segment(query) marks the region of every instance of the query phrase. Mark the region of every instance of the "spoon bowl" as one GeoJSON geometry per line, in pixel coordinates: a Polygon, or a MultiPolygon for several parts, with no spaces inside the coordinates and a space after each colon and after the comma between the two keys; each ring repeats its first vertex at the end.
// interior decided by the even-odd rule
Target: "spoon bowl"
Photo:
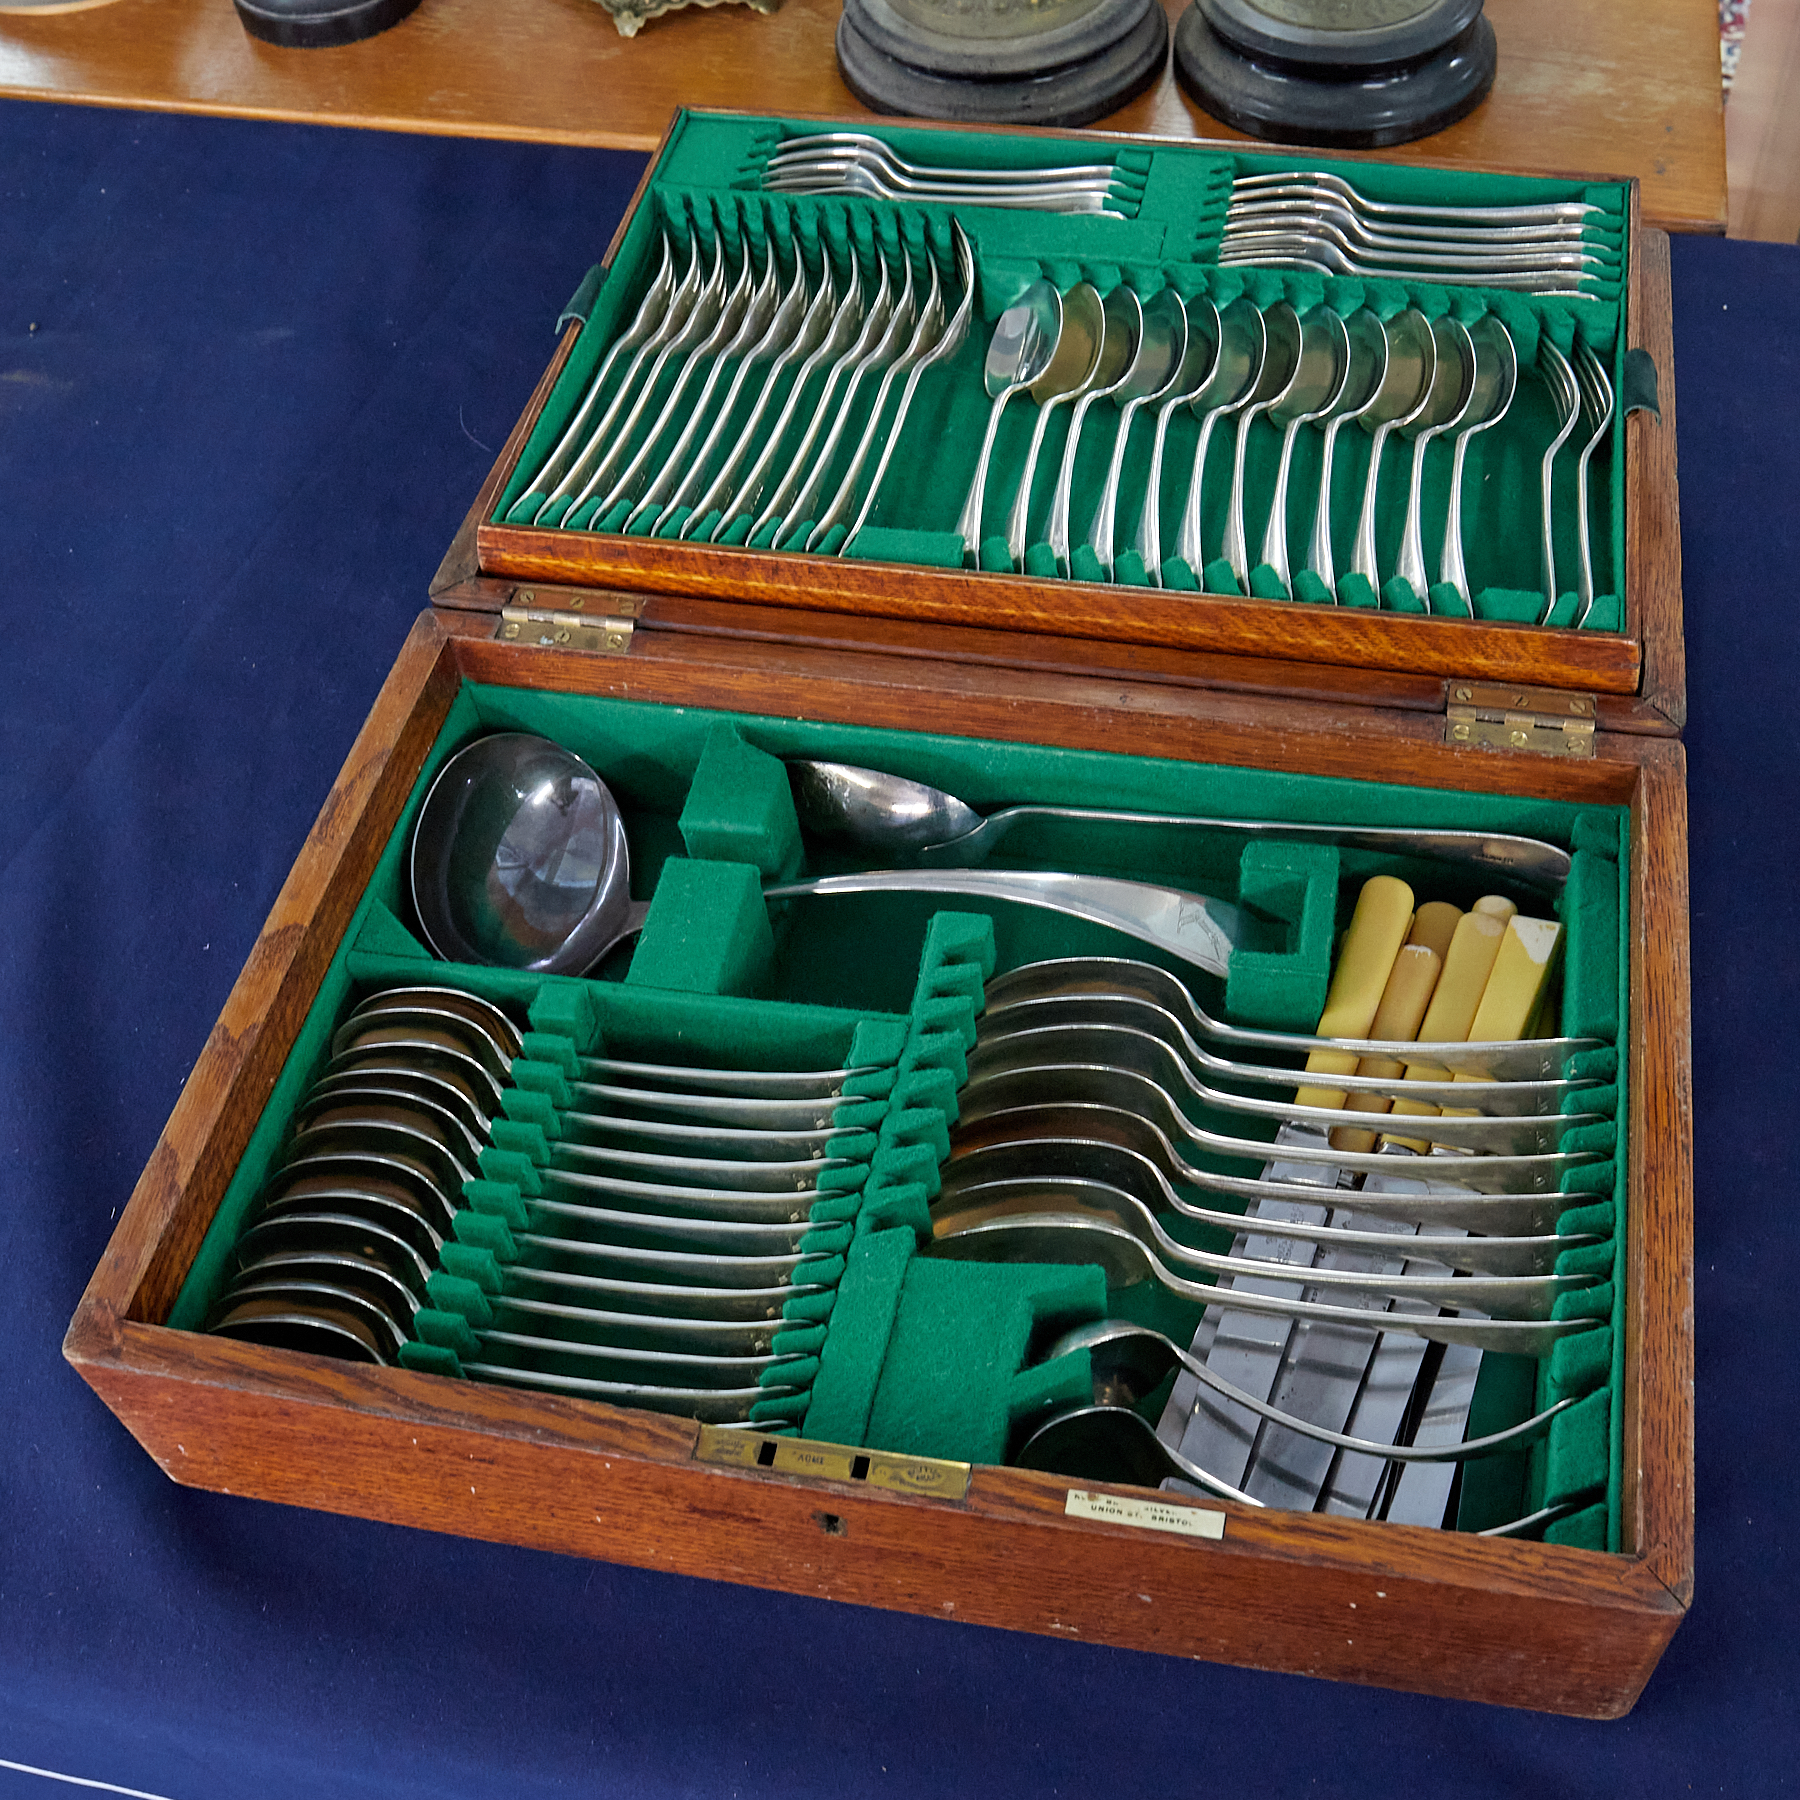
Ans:
{"type": "Polygon", "coordinates": [[[604,782],[579,758],[548,740],[525,733],[498,733],[477,740],[450,758],[431,786],[415,827],[410,854],[411,891],[418,922],[430,948],[444,960],[512,967],[547,973],[581,973],[640,925],[644,909],[630,900],[627,841],[617,805],[604,782]]]}

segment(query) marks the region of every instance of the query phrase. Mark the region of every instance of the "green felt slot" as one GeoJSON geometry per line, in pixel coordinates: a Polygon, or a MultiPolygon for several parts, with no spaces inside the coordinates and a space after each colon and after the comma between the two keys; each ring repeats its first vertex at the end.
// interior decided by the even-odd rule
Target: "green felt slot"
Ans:
{"type": "MultiPolygon", "coordinates": [[[[1538,471],[1555,424],[1547,390],[1533,372],[1542,335],[1570,352],[1578,336],[1595,348],[1618,388],[1624,364],[1619,302],[1624,280],[1625,186],[1551,181],[1160,146],[1129,152],[1141,190],[1134,219],[975,207],[953,209],[975,250],[979,295],[972,330],[957,355],[923,378],[864,537],[824,545],[857,559],[945,568],[963,561],[954,530],[989,410],[980,370],[995,319],[1032,280],[1091,281],[1103,295],[1124,279],[1146,298],[1165,286],[1224,305],[1238,295],[1349,314],[1365,304],[1387,319],[1406,306],[1467,321],[1493,310],[1517,343],[1522,378],[1506,420],[1471,439],[1464,484],[1465,553],[1477,619],[1537,623],[1544,613],[1538,471]],[[1539,297],[1501,291],[1211,266],[1233,174],[1268,168],[1335,170],[1377,199],[1482,205],[1582,198],[1603,208],[1592,230],[1607,263],[1591,297],[1539,297]]],[[[660,257],[661,233],[763,246],[789,269],[797,253],[847,275],[851,247],[905,250],[921,280],[927,247],[947,271],[951,208],[757,192],[754,172],[780,137],[807,131],[800,121],[683,116],[568,362],[498,503],[495,518],[528,523],[543,502],[531,479],[575,413],[607,348],[632,318],[660,257]]],[[[1597,601],[1584,619],[1569,591],[1548,622],[1591,630],[1622,629],[1624,431],[1616,429],[1590,469],[1590,513],[1597,601]]],[[[939,134],[877,127],[895,147],[995,167],[1041,166],[1042,157],[1104,155],[1109,146],[981,133],[939,134]]],[[[1012,507],[1035,409],[1020,399],[1003,419],[990,467],[979,567],[1010,567],[990,546],[1012,507]]],[[[1166,585],[1230,594],[1243,588],[1210,560],[1222,541],[1231,431],[1216,434],[1203,490],[1204,581],[1184,567],[1165,568],[1166,585]]],[[[1072,410],[1061,407],[1040,455],[1024,568],[1032,575],[1103,579],[1101,561],[1084,549],[1073,570],[1059,569],[1039,542],[1072,410]]],[[[1082,539],[1093,512],[1118,415],[1104,405],[1092,411],[1076,457],[1074,531],[1082,539]]],[[[1346,568],[1369,449],[1364,433],[1340,435],[1333,510],[1338,568],[1346,568]]],[[[1278,431],[1263,418],[1249,432],[1245,505],[1252,551],[1260,544],[1273,486],[1278,431]]],[[[1378,486],[1377,543],[1382,568],[1391,568],[1400,535],[1411,446],[1392,440],[1378,486]]],[[[1166,564],[1191,471],[1197,425],[1184,410],[1170,429],[1162,495],[1166,564]]],[[[1553,507],[1557,586],[1571,590],[1579,550],[1572,452],[1560,457],[1553,507]]],[[[1317,483],[1318,433],[1300,436],[1287,520],[1291,561],[1303,562],[1317,483]]],[[[1452,450],[1442,439],[1425,454],[1426,568],[1438,567],[1452,450]]],[[[1152,435],[1143,417],[1126,452],[1115,550],[1131,549],[1152,435]]],[[[693,536],[767,547],[774,525],[757,530],[758,501],[693,536]]],[[[618,530],[631,506],[623,501],[596,518],[596,498],[545,520],[575,529],[618,530]]],[[[835,484],[874,397],[874,380],[858,391],[816,516],[835,484]]],[[[1453,594],[1438,602],[1389,586],[1390,610],[1466,613],[1453,594]]],[[[1259,597],[1321,602],[1315,586],[1290,597],[1271,569],[1257,570],[1248,585],[1259,597]]],[[[734,443],[747,425],[760,382],[747,383],[722,439],[734,443]]],[[[792,369],[778,380],[761,428],[767,435],[794,384],[792,369]]],[[[802,427],[783,432],[774,467],[794,454],[802,427]]],[[[635,454],[658,408],[650,406],[626,448],[635,454]]],[[[801,414],[818,404],[822,373],[802,392],[801,414]]],[[[623,384],[628,359],[617,359],[604,393],[623,384]]],[[[672,366],[655,386],[659,405],[676,384],[672,366]]],[[[1126,585],[1144,579],[1135,562],[1113,572],[1126,585]]],[[[1348,607],[1374,602],[1356,589],[1337,598],[1348,607]]],[[[805,534],[790,526],[783,548],[802,548],[805,534]]],[[[651,531],[657,510],[651,508],[630,529],[651,531]]]]}
{"type": "MultiPolygon", "coordinates": [[[[831,1148],[851,1163],[820,1181],[805,1246],[819,1291],[789,1298],[782,1347],[800,1354],[804,1392],[759,1401],[755,1417],[772,1429],[940,1455],[995,1456],[1022,1415],[1079,1391],[1085,1370],[1029,1366],[1046,1323],[1111,1310],[1187,1340],[1199,1313],[1149,1285],[1093,1299],[1096,1270],[994,1268],[919,1259],[988,978],[995,969],[1071,952],[1141,953],[1055,915],[920,896],[763,904],[758,889],[768,870],[826,873],[858,864],[856,854],[797,835],[780,758],[808,753],[930,780],[986,809],[1009,802],[1523,832],[1577,847],[1560,913],[1566,930],[1563,1024],[1613,1039],[1626,1011],[1629,823],[1625,810],[738,714],[467,683],[457,695],[170,1316],[177,1328],[199,1328],[229,1275],[231,1248],[281,1148],[294,1108],[327,1059],[332,1028],[364,991],[381,984],[445,980],[502,1003],[528,1028],[511,1095],[464,1203],[407,1366],[454,1375],[532,1216],[529,1202],[558,1143],[581,1140],[582,1056],[798,1069],[869,1068],[848,1083],[831,1148]],[[437,768],[470,738],[492,729],[543,731],[597,768],[619,798],[631,845],[634,889],[674,933],[621,953],[596,980],[435,964],[413,931],[405,864],[412,821],[437,768]]],[[[1249,907],[1267,941],[1243,954],[1230,983],[1180,969],[1207,1009],[1277,1026],[1315,1013],[1334,938],[1370,873],[1399,873],[1419,894],[1468,904],[1490,884],[1412,859],[1300,842],[1045,821],[1018,827],[993,860],[1136,877],[1217,895],[1249,907]]],[[[1464,1520],[1487,1522],[1508,1497],[1598,1494],[1606,1544],[1617,1549],[1623,1328],[1624,1062],[1611,1040],[1571,1067],[1610,1084],[1582,1101],[1611,1116],[1568,1137],[1608,1158],[1569,1177],[1565,1228],[1602,1233],[1602,1243],[1564,1254],[1562,1270],[1603,1276],[1601,1287],[1566,1297],[1558,1312],[1595,1322],[1539,1364],[1485,1376],[1479,1414],[1497,1428],[1566,1393],[1582,1397],[1583,1411],[1535,1458],[1491,1459],[1464,1480],[1464,1520]]],[[[1201,1248],[1225,1248],[1230,1234],[1178,1219],[1174,1234],[1201,1248]]]]}

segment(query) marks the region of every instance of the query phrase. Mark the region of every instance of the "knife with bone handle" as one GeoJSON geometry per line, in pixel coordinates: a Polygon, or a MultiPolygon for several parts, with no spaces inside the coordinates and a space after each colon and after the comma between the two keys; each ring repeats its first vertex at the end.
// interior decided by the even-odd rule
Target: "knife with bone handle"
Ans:
{"type": "MultiPolygon", "coordinates": [[[[1273,1398],[1283,1411],[1334,1430],[1343,1430],[1361,1391],[1379,1335],[1375,1329],[1307,1321],[1297,1325],[1289,1339],[1273,1398]]],[[[1398,953],[1376,1015],[1374,1036],[1404,1041],[1416,1039],[1427,1013],[1462,915],[1458,907],[1429,902],[1414,914],[1406,944],[1398,953]]],[[[1278,1425],[1266,1425],[1260,1434],[1245,1484],[1247,1492],[1271,1505],[1308,1511],[1315,1505],[1334,1458],[1333,1446],[1278,1425]]],[[[1410,1226],[1340,1207],[1331,1214],[1332,1225],[1354,1231],[1364,1240],[1358,1250],[1325,1249],[1315,1260],[1315,1273],[1335,1271],[1400,1274],[1405,1253],[1369,1245],[1369,1238],[1413,1235],[1410,1226]]],[[[1374,1132],[1345,1124],[1332,1132],[1333,1147],[1365,1153],[1374,1146],[1374,1132]]],[[[1369,1096],[1348,1095],[1345,1108],[1372,1111],[1386,1103],[1369,1096]]],[[[1383,1312],[1387,1303],[1371,1295],[1363,1302],[1374,1312],[1383,1312]]],[[[1399,1065],[1390,1062],[1370,1072],[1392,1074],[1399,1065]]],[[[1309,1286],[1309,1299],[1322,1290],[1309,1286]]]]}
{"type": "MultiPolygon", "coordinates": [[[[1392,877],[1377,876],[1363,886],[1341,948],[1317,1031],[1320,1038],[1367,1038],[1373,1026],[1392,968],[1410,929],[1414,907],[1413,890],[1392,877]]],[[[1323,1226],[1330,1211],[1325,1199],[1341,1179],[1324,1129],[1290,1122],[1276,1134],[1276,1157],[1265,1166],[1264,1176],[1287,1185],[1316,1185],[1322,1192],[1318,1203],[1266,1199],[1251,1205],[1233,1253],[1247,1263],[1286,1264],[1302,1277],[1315,1261],[1316,1245],[1280,1234],[1281,1223],[1323,1226]]],[[[1191,1461],[1241,1485],[1264,1423],[1258,1416],[1188,1378],[1178,1379],[1158,1428],[1191,1461]]],[[[1261,1307],[1227,1311],[1195,1337],[1194,1350],[1222,1380],[1262,1402],[1271,1399],[1294,1322],[1261,1307]]],[[[1231,1292],[1260,1300],[1299,1303],[1305,1281],[1276,1281],[1244,1273],[1230,1279],[1231,1292]]],[[[1352,1072],[1358,1059],[1338,1050],[1315,1048],[1308,1057],[1307,1073],[1352,1072]]],[[[1329,1103],[1329,1091],[1300,1087],[1295,1099],[1308,1104],[1329,1103]]]]}
{"type": "MultiPolygon", "coordinates": [[[[1515,1034],[1525,1031],[1543,1006],[1563,943],[1562,927],[1556,922],[1513,917],[1508,920],[1470,1035],[1493,1031],[1515,1034]]],[[[1481,1362],[1481,1350],[1464,1345],[1445,1347],[1413,1444],[1432,1445],[1457,1442],[1465,1433],[1481,1362]]],[[[1452,1480],[1418,1480],[1414,1473],[1442,1465],[1408,1463],[1393,1482],[1383,1517],[1395,1522],[1442,1526],[1450,1496],[1452,1480]]]]}
{"type": "MultiPolygon", "coordinates": [[[[1457,921],[1440,979],[1420,1031],[1434,1039],[1451,1039],[1472,1029],[1512,910],[1510,902],[1489,898],[1457,921]]],[[[1357,1434],[1388,1442],[1401,1431],[1426,1356],[1423,1342],[1406,1334],[1384,1333],[1376,1344],[1350,1416],[1357,1434]]],[[[1366,1517],[1374,1507],[1387,1464],[1369,1457],[1340,1456],[1326,1481],[1321,1510],[1366,1517]]],[[[1418,1179],[1410,1173],[1377,1171],[1364,1179],[1364,1200],[1465,1192],[1455,1184],[1418,1179]]],[[[1384,1154],[1395,1159],[1412,1158],[1423,1151],[1391,1137],[1384,1139],[1384,1154]]],[[[1412,1098],[1395,1101],[1393,1112],[1425,1117],[1436,1109],[1412,1098]]],[[[1403,1303],[1396,1310],[1413,1310],[1413,1303],[1403,1303]]],[[[1422,1065],[1411,1064],[1407,1075],[1422,1065]]]]}

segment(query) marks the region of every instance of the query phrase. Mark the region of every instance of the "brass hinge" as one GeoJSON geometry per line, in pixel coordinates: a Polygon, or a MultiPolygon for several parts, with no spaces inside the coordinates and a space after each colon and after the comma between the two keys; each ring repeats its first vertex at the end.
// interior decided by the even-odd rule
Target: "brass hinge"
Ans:
{"type": "Polygon", "coordinates": [[[766,1434],[736,1428],[702,1425],[693,1453],[694,1460],[723,1467],[766,1470],[773,1473],[873,1487],[913,1496],[954,1500],[965,1498],[972,1474],[970,1464],[935,1458],[874,1451],[782,1435],[766,1434]]]}
{"type": "Polygon", "coordinates": [[[567,649],[623,655],[630,649],[633,632],[632,620],[611,616],[591,617],[571,612],[510,605],[502,610],[496,636],[499,641],[538,647],[567,649]]]}
{"type": "Polygon", "coordinates": [[[1594,757],[1596,700],[1588,695],[1488,683],[1452,681],[1447,688],[1445,743],[1493,749],[1517,750],[1570,758],[1594,757]]]}

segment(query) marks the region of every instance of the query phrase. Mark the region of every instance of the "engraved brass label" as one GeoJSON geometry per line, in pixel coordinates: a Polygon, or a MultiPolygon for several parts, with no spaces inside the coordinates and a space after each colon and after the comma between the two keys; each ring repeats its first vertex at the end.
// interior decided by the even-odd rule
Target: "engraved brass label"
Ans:
{"type": "Polygon", "coordinates": [[[694,1460],[717,1466],[766,1471],[789,1476],[867,1486],[920,1497],[959,1501],[967,1495],[971,1471],[969,1464],[933,1458],[904,1455],[703,1424],[695,1446],[694,1460]]]}

